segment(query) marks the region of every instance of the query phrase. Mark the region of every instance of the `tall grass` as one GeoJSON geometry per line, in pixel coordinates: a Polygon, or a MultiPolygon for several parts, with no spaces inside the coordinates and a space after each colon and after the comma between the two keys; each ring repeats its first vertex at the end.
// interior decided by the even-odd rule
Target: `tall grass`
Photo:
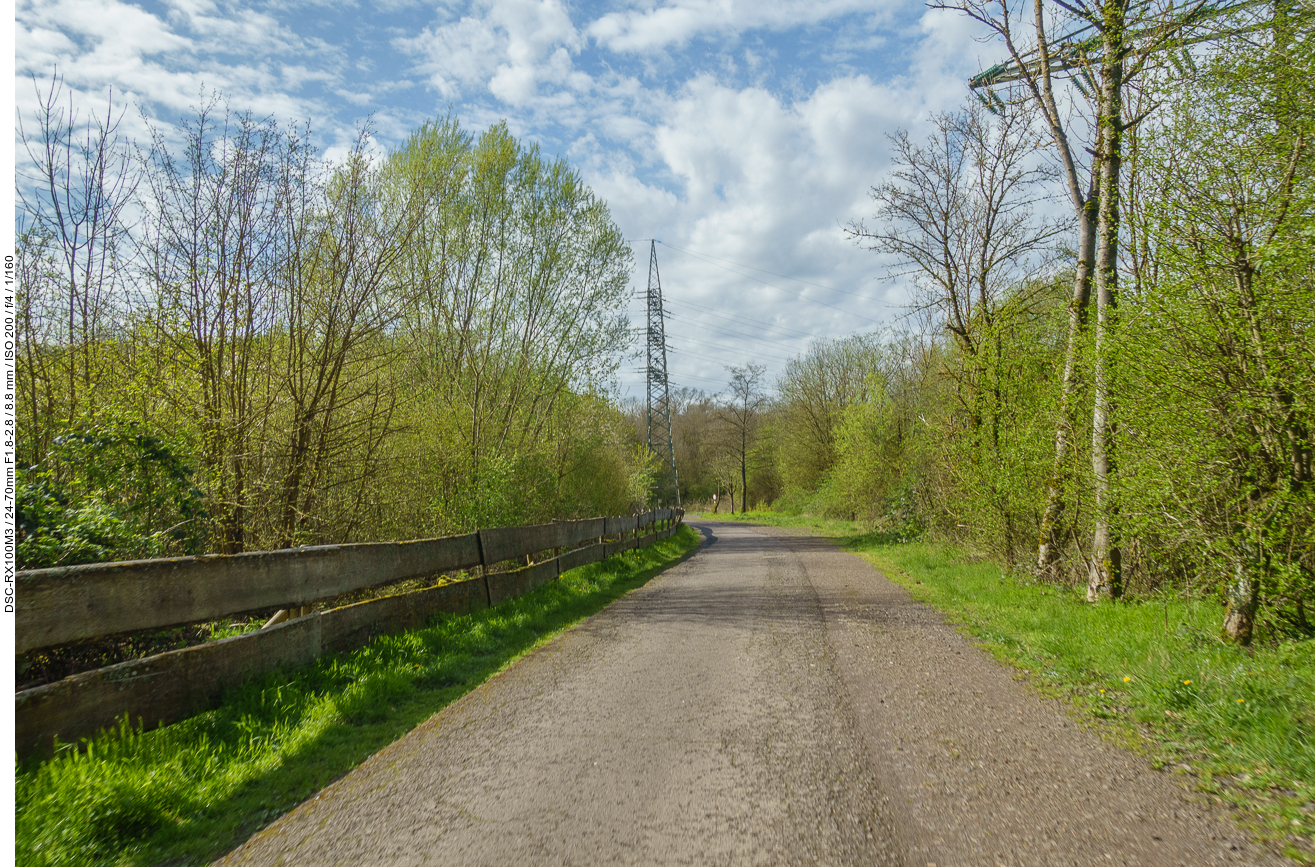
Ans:
{"type": "Polygon", "coordinates": [[[125,724],[85,744],[85,749],[64,748],[53,759],[18,766],[16,862],[33,867],[206,863],[479,684],[518,657],[648,580],[698,546],[699,535],[687,526],[659,544],[564,573],[559,580],[496,608],[460,616],[440,615],[426,628],[377,638],[360,650],[328,656],[305,668],[258,677],[231,691],[218,708],[153,732],[134,731],[125,724]]]}

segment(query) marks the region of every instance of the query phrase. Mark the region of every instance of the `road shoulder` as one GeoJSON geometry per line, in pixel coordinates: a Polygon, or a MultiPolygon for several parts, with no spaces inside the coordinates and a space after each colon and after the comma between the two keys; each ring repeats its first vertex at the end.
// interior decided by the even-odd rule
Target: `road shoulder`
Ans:
{"type": "Polygon", "coordinates": [[[932,609],[917,602],[865,562],[822,537],[802,535],[784,529],[759,527],[757,531],[779,539],[800,557],[822,605],[835,666],[888,799],[887,804],[905,862],[912,865],[1135,864],[1152,865],[1287,864],[1247,839],[1224,810],[1196,799],[1175,777],[1152,769],[1143,758],[1114,746],[1075,722],[1058,702],[1040,697],[1015,680],[1012,672],[973,646],[932,609]]]}

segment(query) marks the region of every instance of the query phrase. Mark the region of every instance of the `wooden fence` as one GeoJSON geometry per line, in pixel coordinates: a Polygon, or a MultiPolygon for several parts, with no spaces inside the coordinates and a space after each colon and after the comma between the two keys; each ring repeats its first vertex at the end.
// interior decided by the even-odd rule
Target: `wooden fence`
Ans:
{"type": "Polygon", "coordinates": [[[167,628],[277,606],[295,609],[351,592],[444,573],[479,568],[482,576],[307,614],[255,632],[113,665],[19,692],[16,696],[16,748],[19,756],[50,750],[56,738],[66,743],[95,734],[125,716],[148,728],[173,722],[216,704],[223,690],[255,674],[308,663],[324,653],[362,646],[374,635],[414,628],[440,612],[458,613],[489,607],[529,592],[567,570],[653,543],[674,533],[684,513],[678,509],[661,509],[635,515],[482,530],[466,535],[416,541],[322,546],[232,555],[212,555],[19,571],[16,592],[16,653],[131,632],[167,628]],[[546,552],[552,556],[526,566],[517,567],[546,552]]]}

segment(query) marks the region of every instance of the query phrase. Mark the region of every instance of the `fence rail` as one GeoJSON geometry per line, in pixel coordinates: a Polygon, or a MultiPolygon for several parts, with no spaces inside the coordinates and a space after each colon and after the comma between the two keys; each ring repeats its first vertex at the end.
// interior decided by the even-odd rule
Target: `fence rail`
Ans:
{"type": "Polygon", "coordinates": [[[94,734],[125,715],[146,727],[167,724],[215,704],[223,689],[255,674],[310,662],[323,653],[360,646],[374,635],[416,627],[440,612],[460,613],[492,606],[532,591],[567,570],[652,543],[673,533],[684,511],[663,508],[637,515],[483,530],[464,535],[429,540],[325,546],[224,556],[214,555],[43,569],[17,573],[16,644],[18,653],[132,631],[165,628],[273,606],[302,606],[350,592],[440,573],[482,567],[483,576],[308,614],[255,632],[85,672],[16,694],[17,751],[21,756],[50,749],[56,738],[69,743],[94,734]],[[494,572],[495,567],[545,552],[555,555],[522,568],[494,572]]]}

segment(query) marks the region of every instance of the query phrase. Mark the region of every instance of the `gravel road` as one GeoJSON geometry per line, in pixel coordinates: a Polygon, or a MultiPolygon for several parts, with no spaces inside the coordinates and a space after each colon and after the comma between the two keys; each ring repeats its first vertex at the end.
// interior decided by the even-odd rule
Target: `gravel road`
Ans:
{"type": "Polygon", "coordinates": [[[1284,863],[1248,842],[1223,812],[1192,799],[1179,777],[1157,771],[1078,726],[1054,703],[1039,698],[874,569],[823,539],[745,525],[695,522],[706,542],[697,554],[519,662],[426,722],[216,863],[225,865],[856,864],[962,867],[969,865],[1264,865],[1284,863]]]}

